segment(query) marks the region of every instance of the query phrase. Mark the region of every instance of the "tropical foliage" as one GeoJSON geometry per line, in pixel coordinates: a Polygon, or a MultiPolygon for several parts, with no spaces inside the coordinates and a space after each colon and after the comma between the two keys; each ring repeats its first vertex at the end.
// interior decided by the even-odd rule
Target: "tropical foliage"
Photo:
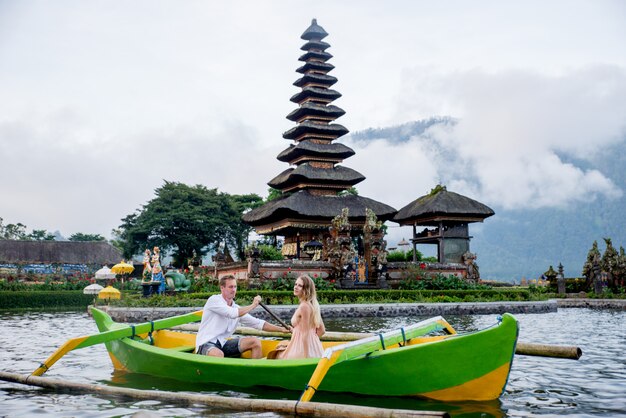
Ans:
{"type": "Polygon", "coordinates": [[[234,248],[238,257],[244,257],[244,248],[251,228],[242,222],[241,217],[242,213],[261,204],[262,200],[257,194],[239,195],[230,195],[201,185],[189,186],[181,183],[165,181],[164,185],[155,190],[156,197],[134,213],[123,218],[120,227],[113,232],[116,237],[117,244],[122,250],[126,258],[142,252],[147,248],[158,246],[162,253],[171,253],[173,257],[173,266],[180,267],[187,265],[187,260],[203,255],[219,246],[222,242],[234,248]]]}
{"type": "Polygon", "coordinates": [[[33,230],[29,233],[26,232],[26,225],[18,222],[17,224],[3,224],[3,218],[0,217],[0,239],[15,240],[28,240],[35,241],[54,240],[55,238],[54,234],[50,233],[45,230],[33,230]]]}

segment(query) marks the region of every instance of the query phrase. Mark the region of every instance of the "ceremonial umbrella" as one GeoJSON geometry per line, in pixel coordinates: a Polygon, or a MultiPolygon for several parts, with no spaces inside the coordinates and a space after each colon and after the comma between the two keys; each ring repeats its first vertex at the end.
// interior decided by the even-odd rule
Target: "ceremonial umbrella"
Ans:
{"type": "Polygon", "coordinates": [[[104,267],[100,269],[95,272],[95,279],[98,280],[98,279],[107,280],[115,279],[116,275],[115,273],[111,272],[111,270],[106,266],[102,266],[104,267]]]}
{"type": "Polygon", "coordinates": [[[120,291],[111,286],[107,286],[107,287],[101,290],[98,294],[98,298],[101,299],[120,299],[121,295],[120,291]]]}
{"type": "MultiPolygon", "coordinates": [[[[100,291],[104,289],[103,286],[100,285],[96,283],[94,283],[89,285],[83,289],[83,294],[85,294],[98,295],[100,291]]],[[[94,298],[94,305],[96,305],[97,299],[95,295],[94,298]]]]}
{"type": "Polygon", "coordinates": [[[131,273],[134,269],[134,265],[127,263],[123,260],[119,263],[115,265],[111,268],[111,272],[122,275],[121,285],[124,286],[124,277],[123,275],[131,273]]]}
{"type": "Polygon", "coordinates": [[[128,274],[134,271],[134,267],[132,264],[126,263],[123,259],[123,261],[115,265],[111,268],[111,272],[117,274],[128,274]]]}
{"type": "Polygon", "coordinates": [[[83,289],[83,294],[98,294],[102,289],[103,291],[104,287],[96,283],[93,283],[83,289]]]}

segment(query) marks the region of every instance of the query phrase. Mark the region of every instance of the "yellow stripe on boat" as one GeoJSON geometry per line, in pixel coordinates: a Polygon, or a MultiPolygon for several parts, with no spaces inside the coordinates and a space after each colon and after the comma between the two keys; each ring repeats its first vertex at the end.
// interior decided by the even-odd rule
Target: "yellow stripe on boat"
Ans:
{"type": "Polygon", "coordinates": [[[440,390],[425,393],[415,394],[418,396],[441,401],[454,401],[460,399],[470,399],[476,401],[486,401],[496,399],[500,396],[504,388],[501,382],[506,382],[510,369],[511,363],[507,363],[485,375],[460,385],[440,390]]]}

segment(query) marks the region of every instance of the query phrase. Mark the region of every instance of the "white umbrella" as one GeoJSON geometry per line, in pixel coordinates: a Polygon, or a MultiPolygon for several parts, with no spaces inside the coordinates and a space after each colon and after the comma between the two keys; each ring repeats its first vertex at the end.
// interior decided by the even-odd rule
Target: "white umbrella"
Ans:
{"type": "Polygon", "coordinates": [[[96,283],[94,283],[84,288],[83,291],[84,294],[90,294],[97,295],[103,288],[104,287],[96,283]]]}
{"type": "Polygon", "coordinates": [[[111,271],[107,266],[102,266],[104,267],[95,272],[95,279],[111,280],[116,278],[116,274],[111,271]]]}

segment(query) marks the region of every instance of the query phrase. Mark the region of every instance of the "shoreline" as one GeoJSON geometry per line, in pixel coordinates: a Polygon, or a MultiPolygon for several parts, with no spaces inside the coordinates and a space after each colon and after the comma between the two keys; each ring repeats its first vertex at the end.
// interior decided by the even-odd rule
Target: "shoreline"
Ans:
{"type": "MultiPolygon", "coordinates": [[[[491,302],[430,303],[403,303],[320,305],[323,318],[353,318],[376,317],[468,315],[482,315],[501,314],[507,312],[513,314],[539,314],[557,312],[559,308],[589,308],[626,310],[626,299],[553,299],[546,301],[527,301],[519,302],[513,301],[491,302]]],[[[130,308],[103,306],[97,307],[106,312],[117,322],[145,322],[188,313],[202,309],[202,307],[146,308],[130,308]]],[[[297,305],[270,305],[271,310],[284,320],[289,320],[295,311],[297,305]]],[[[255,317],[266,320],[272,319],[268,313],[259,307],[251,312],[255,317]]]]}

